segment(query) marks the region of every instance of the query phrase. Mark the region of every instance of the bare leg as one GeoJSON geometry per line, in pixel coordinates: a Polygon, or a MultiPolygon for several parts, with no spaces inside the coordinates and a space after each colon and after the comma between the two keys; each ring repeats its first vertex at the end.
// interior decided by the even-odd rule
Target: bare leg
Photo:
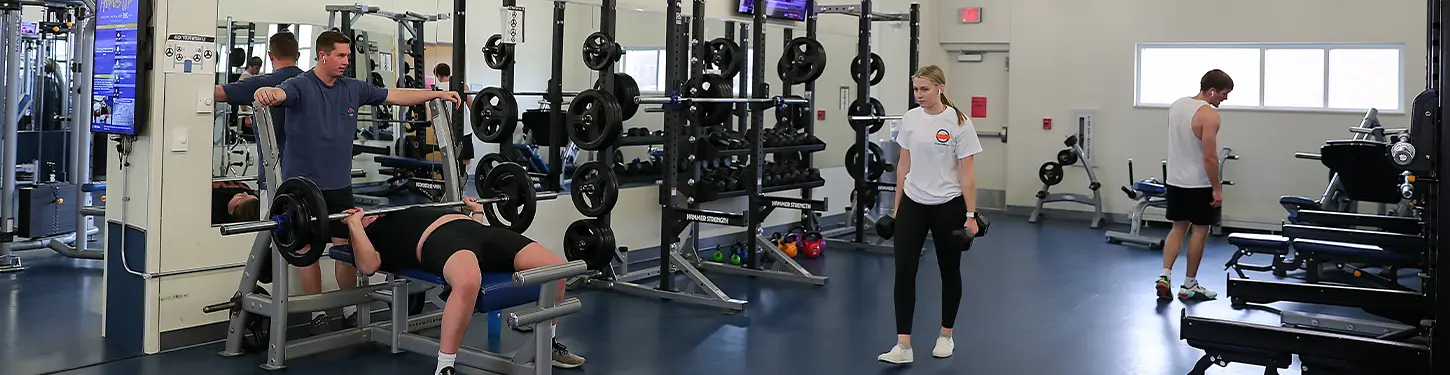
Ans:
{"type": "MultiPolygon", "coordinates": [[[[322,289],[322,285],[320,267],[319,263],[314,264],[299,268],[299,272],[302,283],[304,295],[312,295],[321,293],[322,289]]],[[[313,250],[308,246],[301,251],[304,253],[313,250]]]]}
{"type": "Polygon", "coordinates": [[[1186,277],[1191,278],[1195,278],[1202,258],[1208,235],[1210,231],[1210,226],[1192,225],[1190,240],[1188,246],[1188,265],[1186,277]]]}
{"type": "MultiPolygon", "coordinates": [[[[334,275],[340,290],[347,290],[356,289],[358,282],[358,272],[355,267],[344,262],[334,262],[334,275]]],[[[348,241],[344,239],[334,238],[332,240],[333,245],[347,245],[348,241]]],[[[320,283],[320,274],[319,281],[320,283]]]]}
{"type": "Polygon", "coordinates": [[[1164,256],[1163,261],[1163,268],[1171,270],[1183,246],[1184,240],[1190,228],[1189,221],[1175,221],[1171,230],[1165,240],[1163,251],[1164,256]]]}
{"type": "Polygon", "coordinates": [[[461,344],[462,338],[467,330],[474,312],[475,303],[481,286],[481,274],[478,260],[473,251],[463,250],[454,253],[445,263],[443,275],[452,290],[444,307],[439,352],[445,354],[456,354],[461,344]]]}

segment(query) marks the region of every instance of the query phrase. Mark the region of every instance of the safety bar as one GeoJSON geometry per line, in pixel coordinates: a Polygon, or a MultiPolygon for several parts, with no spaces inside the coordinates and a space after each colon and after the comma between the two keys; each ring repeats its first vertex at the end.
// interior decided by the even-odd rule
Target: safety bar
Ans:
{"type": "Polygon", "coordinates": [[[530,269],[514,273],[513,281],[514,285],[522,286],[525,285],[537,285],[581,275],[588,272],[586,262],[577,260],[562,264],[530,269]]]}
{"type": "MultiPolygon", "coordinates": [[[[213,178],[211,182],[250,182],[257,181],[257,176],[239,176],[231,177],[213,178]]],[[[367,172],[362,169],[355,168],[351,170],[351,177],[357,178],[358,177],[365,177],[367,172]]]]}
{"type": "MultiPolygon", "coordinates": [[[[525,91],[512,92],[514,96],[546,96],[551,95],[547,92],[525,91]]],[[[573,91],[562,91],[561,94],[563,96],[578,96],[581,92],[573,91]]]]}
{"type": "Polygon", "coordinates": [[[80,214],[86,216],[105,216],[105,207],[101,206],[83,206],[79,208],[80,214]]]}
{"type": "Polygon", "coordinates": [[[1299,159],[1318,160],[1322,159],[1320,154],[1310,153],[1296,152],[1295,157],[1299,159]]]}
{"type": "Polygon", "coordinates": [[[1304,223],[1328,226],[1361,226],[1379,228],[1395,233],[1402,234],[1417,235],[1422,232],[1422,223],[1415,218],[1338,212],[1311,210],[1302,210],[1298,212],[1297,219],[1304,223]]]}
{"type": "Polygon", "coordinates": [[[1371,129],[1363,128],[1356,127],[1349,130],[1353,133],[1369,134],[1373,134],[1380,132],[1386,135],[1395,135],[1402,134],[1408,132],[1408,129],[1402,128],[1369,128],[1371,129]]]}
{"type": "Polygon", "coordinates": [[[1423,249],[1425,245],[1424,237],[1413,235],[1362,230],[1333,228],[1290,224],[1282,225],[1282,236],[1294,239],[1304,239],[1378,246],[1387,250],[1393,249],[1410,250],[1423,249]]]}
{"type": "Polygon", "coordinates": [[[508,321],[509,325],[513,328],[519,328],[529,326],[564,316],[576,313],[582,310],[582,302],[575,297],[571,297],[553,307],[537,307],[521,312],[514,312],[509,314],[508,321]]]}

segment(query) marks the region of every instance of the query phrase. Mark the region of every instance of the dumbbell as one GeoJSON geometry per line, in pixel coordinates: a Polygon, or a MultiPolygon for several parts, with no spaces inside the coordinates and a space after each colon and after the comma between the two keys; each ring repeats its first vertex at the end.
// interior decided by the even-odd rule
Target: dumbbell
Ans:
{"type": "Polygon", "coordinates": [[[810,168],[807,173],[811,181],[819,181],[821,180],[820,173],[819,169],[815,168],[810,168]]]}
{"type": "Polygon", "coordinates": [[[644,173],[642,169],[643,167],[642,163],[637,159],[629,163],[626,169],[625,176],[636,176],[641,175],[644,173]]]}
{"type": "Polygon", "coordinates": [[[951,234],[960,241],[958,242],[963,244],[962,251],[966,251],[971,249],[972,242],[977,238],[985,236],[988,230],[990,223],[979,213],[971,220],[976,220],[978,228],[978,232],[974,234],[968,232],[967,228],[956,229],[951,234]]]}

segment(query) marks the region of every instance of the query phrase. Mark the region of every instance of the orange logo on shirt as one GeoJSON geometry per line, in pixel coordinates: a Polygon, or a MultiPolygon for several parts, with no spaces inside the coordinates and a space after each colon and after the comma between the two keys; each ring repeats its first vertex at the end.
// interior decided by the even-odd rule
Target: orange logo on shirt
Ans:
{"type": "Polygon", "coordinates": [[[951,140],[951,136],[949,132],[945,129],[940,129],[936,134],[936,139],[938,143],[943,144],[947,143],[951,140]]]}

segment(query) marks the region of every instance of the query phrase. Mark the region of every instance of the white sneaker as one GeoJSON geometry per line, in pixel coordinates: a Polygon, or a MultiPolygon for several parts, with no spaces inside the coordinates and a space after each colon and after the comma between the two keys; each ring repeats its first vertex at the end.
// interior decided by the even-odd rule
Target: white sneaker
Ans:
{"type": "Polygon", "coordinates": [[[898,343],[889,351],[878,356],[878,360],[881,361],[896,364],[907,364],[913,362],[913,350],[898,343]]]}
{"type": "Polygon", "coordinates": [[[949,357],[953,354],[954,346],[954,342],[952,338],[943,336],[939,336],[932,352],[932,355],[937,358],[945,358],[949,357]]]}

